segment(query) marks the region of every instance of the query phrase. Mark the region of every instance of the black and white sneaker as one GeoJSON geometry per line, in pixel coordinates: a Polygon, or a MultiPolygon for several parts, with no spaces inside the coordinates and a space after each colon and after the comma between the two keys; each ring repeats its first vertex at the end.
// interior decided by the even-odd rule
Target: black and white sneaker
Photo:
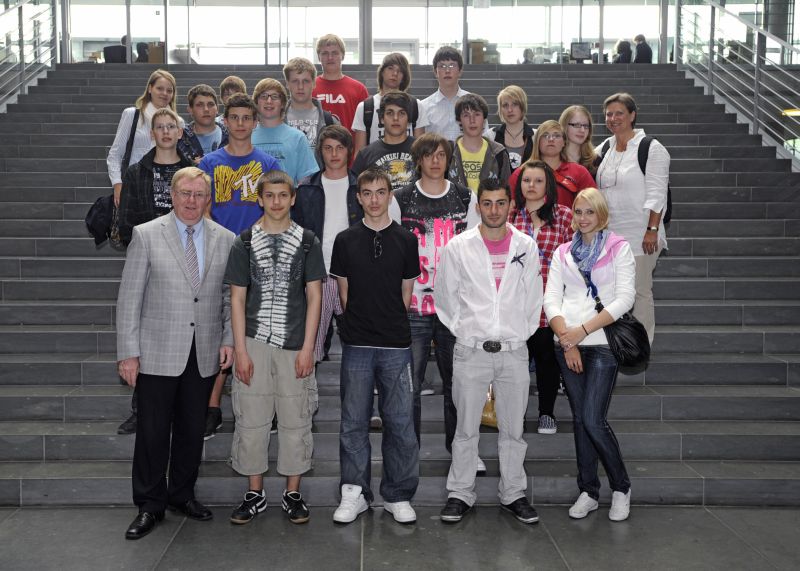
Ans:
{"type": "Polygon", "coordinates": [[[540,520],[538,514],[526,497],[522,497],[509,504],[501,504],[502,508],[512,513],[518,521],[527,524],[537,523],[540,520]]]}
{"type": "Polygon", "coordinates": [[[297,524],[305,523],[309,521],[309,510],[299,491],[284,491],[282,498],[282,508],[287,514],[290,522],[297,524]]]}
{"type": "Polygon", "coordinates": [[[471,507],[463,501],[457,498],[449,498],[445,506],[440,513],[440,518],[443,522],[450,523],[460,522],[465,514],[470,511],[471,507]]]}
{"type": "Polygon", "coordinates": [[[211,407],[209,406],[207,410],[206,421],[204,436],[204,440],[208,440],[216,435],[217,430],[223,426],[221,409],[218,407],[211,407]]]}
{"type": "Polygon", "coordinates": [[[243,502],[238,507],[234,509],[230,518],[231,523],[238,524],[247,524],[259,513],[263,512],[267,507],[267,500],[264,490],[258,491],[249,490],[245,494],[243,502]]]}

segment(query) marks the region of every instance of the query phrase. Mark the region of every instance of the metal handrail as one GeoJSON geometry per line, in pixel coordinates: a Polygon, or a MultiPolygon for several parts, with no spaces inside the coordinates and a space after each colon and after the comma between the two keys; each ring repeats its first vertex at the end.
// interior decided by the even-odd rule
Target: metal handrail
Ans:
{"type": "Polygon", "coordinates": [[[753,24],[742,18],[737,14],[730,11],[723,5],[713,0],[705,0],[705,3],[713,7],[729,16],[734,18],[752,30],[776,42],[786,49],[800,54],[800,48],[792,45],[781,39],[764,29],[753,24]]]}
{"type": "MultiPolygon", "coordinates": [[[[701,4],[694,4],[690,7],[705,6],[711,7],[710,15],[683,8],[691,8],[679,1],[678,33],[676,37],[676,52],[678,64],[697,75],[698,79],[706,84],[709,93],[716,94],[750,121],[752,134],[767,134],[789,150],[786,141],[800,139],[800,119],[784,114],[784,108],[800,108],[800,101],[791,99],[780,91],[793,92],[792,83],[797,82],[797,77],[786,70],[785,66],[767,57],[766,50],[767,38],[783,49],[782,53],[800,54],[800,49],[731,12],[715,0],[706,0],[701,4]],[[730,30],[723,29],[719,22],[723,16],[734,20],[753,32],[753,45],[737,42],[736,49],[737,58],[723,56],[723,50],[728,46],[721,38],[727,36],[730,30]],[[770,100],[764,96],[765,85],[770,94],[770,100]],[[703,37],[703,30],[709,30],[708,37],[703,37]]],[[[797,156],[793,156],[794,164],[800,169],[800,161],[797,156]]],[[[797,152],[792,144],[792,155],[797,152]]]]}
{"type": "MultiPolygon", "coordinates": [[[[0,86],[0,105],[4,104],[10,99],[25,92],[29,83],[42,71],[51,67],[58,57],[58,37],[56,0],[23,0],[0,13],[0,18],[16,11],[17,15],[15,44],[17,52],[11,51],[11,45],[6,46],[7,55],[0,60],[0,64],[5,63],[16,53],[17,61],[0,73],[0,78],[5,79],[0,86]],[[34,9],[32,14],[24,14],[27,5],[42,9],[34,9]]],[[[2,32],[15,30],[12,25],[2,32]]]]}

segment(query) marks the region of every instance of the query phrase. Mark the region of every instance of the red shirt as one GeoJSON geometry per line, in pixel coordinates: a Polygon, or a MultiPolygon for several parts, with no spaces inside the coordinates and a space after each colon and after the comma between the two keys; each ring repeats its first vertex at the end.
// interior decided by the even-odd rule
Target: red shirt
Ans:
{"type": "MultiPolygon", "coordinates": [[[[585,188],[596,187],[596,183],[593,177],[585,167],[577,163],[569,162],[562,162],[555,172],[557,184],[558,204],[571,208],[576,194],[585,188]]],[[[515,192],[518,176],[519,178],[521,166],[515,170],[509,178],[509,183],[512,193],[515,192]]]]}
{"type": "MultiPolygon", "coordinates": [[[[543,288],[546,288],[549,269],[553,254],[560,245],[571,241],[574,233],[571,227],[573,216],[571,209],[557,203],[553,211],[553,219],[551,223],[542,225],[539,229],[538,234],[534,239],[534,231],[530,216],[524,207],[520,209],[514,208],[509,212],[509,221],[515,228],[528,235],[536,241],[539,251],[543,288]]],[[[540,322],[540,327],[546,327],[548,323],[543,310],[540,322]]]]}
{"type": "Polygon", "coordinates": [[[367,89],[362,83],[348,76],[344,76],[338,80],[328,80],[318,75],[312,94],[320,102],[323,109],[329,112],[340,121],[341,125],[345,127],[352,132],[352,123],[358,104],[369,96],[367,89]]]}

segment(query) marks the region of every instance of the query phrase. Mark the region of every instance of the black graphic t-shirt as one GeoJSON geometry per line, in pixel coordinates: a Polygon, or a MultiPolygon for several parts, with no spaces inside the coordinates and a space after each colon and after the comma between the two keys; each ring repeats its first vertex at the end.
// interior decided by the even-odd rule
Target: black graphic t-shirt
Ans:
{"type": "Polygon", "coordinates": [[[153,191],[156,215],[160,216],[168,213],[172,209],[171,192],[171,182],[174,175],[181,167],[180,162],[165,165],[153,162],[153,191]]]}
{"type": "Polygon", "coordinates": [[[382,140],[376,141],[361,149],[356,157],[352,167],[353,172],[357,176],[370,167],[375,166],[387,172],[392,182],[392,190],[396,191],[410,184],[414,178],[415,171],[413,161],[411,157],[411,147],[414,137],[408,137],[402,144],[387,144],[382,140]]]}

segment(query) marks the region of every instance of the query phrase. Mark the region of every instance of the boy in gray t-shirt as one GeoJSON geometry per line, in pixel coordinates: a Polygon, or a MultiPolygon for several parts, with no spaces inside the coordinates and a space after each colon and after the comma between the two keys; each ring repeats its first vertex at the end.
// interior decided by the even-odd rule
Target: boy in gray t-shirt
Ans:
{"type": "MultiPolygon", "coordinates": [[[[320,102],[312,97],[312,91],[315,85],[316,69],[311,61],[304,58],[299,57],[290,59],[283,68],[283,72],[287,89],[290,95],[290,100],[285,112],[284,121],[290,126],[298,129],[305,134],[312,151],[316,148],[319,139],[319,135],[325,126],[340,123],[330,113],[322,109],[320,102]]],[[[318,162],[322,165],[318,156],[318,162]]]]}
{"type": "Polygon", "coordinates": [[[305,230],[290,219],[290,209],[295,200],[295,190],[292,179],[285,172],[274,170],[261,175],[257,183],[259,205],[264,209],[264,214],[255,225],[235,239],[229,257],[224,281],[231,285],[231,316],[235,350],[234,376],[232,399],[236,422],[231,454],[231,465],[238,472],[249,477],[249,488],[242,503],[232,512],[230,522],[245,525],[266,508],[266,497],[263,487],[263,474],[268,468],[267,456],[272,419],[277,413],[279,447],[277,471],[287,477],[281,505],[292,523],[306,523],[309,518],[309,511],[299,491],[301,475],[310,469],[313,446],[311,431],[312,417],[317,407],[317,388],[314,372],[314,347],[321,307],[321,279],[326,275],[320,243],[311,231],[305,230]]]}

